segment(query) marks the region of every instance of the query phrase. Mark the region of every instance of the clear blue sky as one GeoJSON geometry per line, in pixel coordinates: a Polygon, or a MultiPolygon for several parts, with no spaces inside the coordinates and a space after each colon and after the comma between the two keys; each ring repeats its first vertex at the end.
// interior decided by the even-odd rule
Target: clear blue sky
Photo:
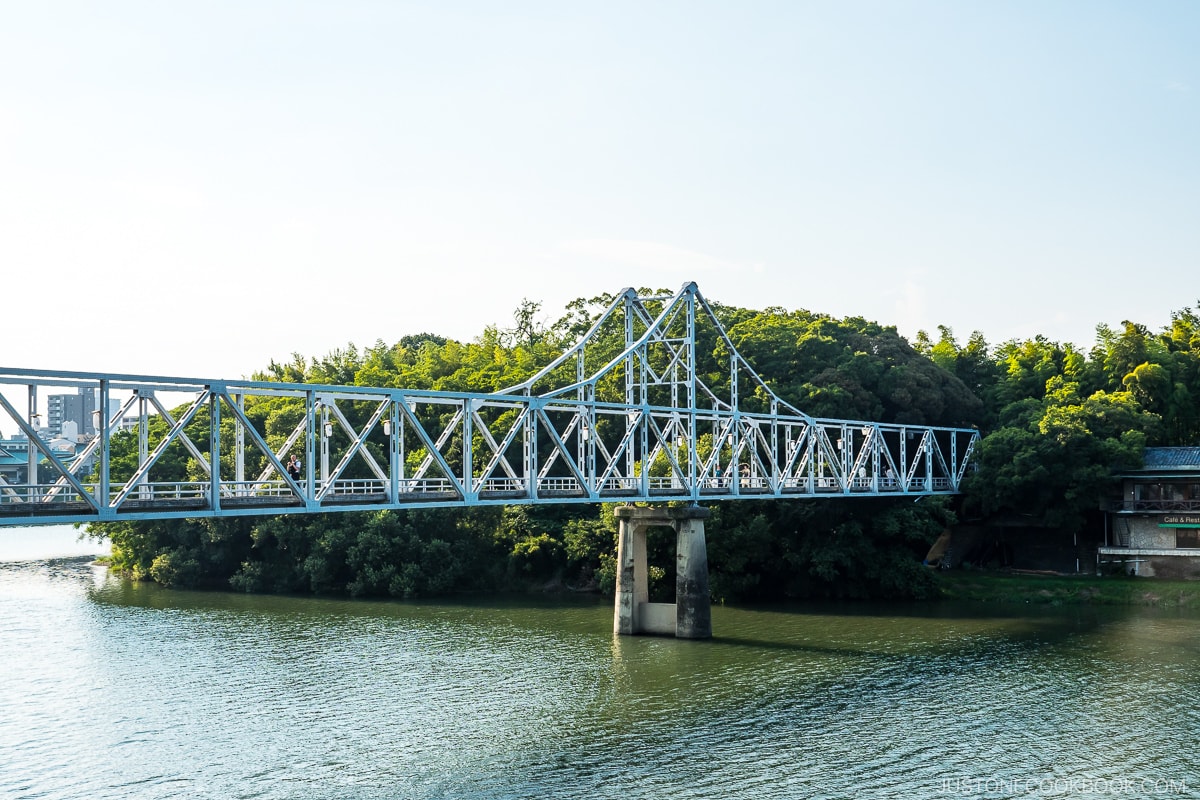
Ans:
{"type": "Polygon", "coordinates": [[[1,363],[10,366],[238,378],[297,351],[310,356],[426,330],[469,340],[490,324],[505,326],[522,298],[541,302],[548,321],[571,299],[640,285],[676,289],[692,279],[711,300],[752,307],[778,306],[875,319],[908,335],[946,323],[963,342],[977,328],[993,344],[1038,333],[1090,347],[1096,323],[1134,319],[1157,329],[1200,295],[1200,3],[1193,2],[383,2],[6,2],[0,33],[0,270],[3,278],[1,363]]]}

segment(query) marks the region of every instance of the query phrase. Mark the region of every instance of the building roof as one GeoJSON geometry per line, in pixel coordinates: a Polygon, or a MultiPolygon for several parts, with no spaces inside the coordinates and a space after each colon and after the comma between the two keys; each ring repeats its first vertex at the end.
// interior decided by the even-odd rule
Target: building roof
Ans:
{"type": "Polygon", "coordinates": [[[1194,479],[1200,475],[1200,447],[1152,447],[1143,449],[1143,467],[1138,470],[1131,470],[1120,473],[1117,477],[1136,478],[1154,478],[1160,480],[1164,478],[1183,478],[1194,479]]]}
{"type": "Polygon", "coordinates": [[[19,457],[15,455],[8,450],[0,446],[0,466],[18,466],[27,464],[28,460],[27,456],[23,455],[19,457]]]}
{"type": "Polygon", "coordinates": [[[1144,470],[1168,470],[1191,469],[1200,471],[1200,447],[1153,447],[1144,449],[1144,470]]]}

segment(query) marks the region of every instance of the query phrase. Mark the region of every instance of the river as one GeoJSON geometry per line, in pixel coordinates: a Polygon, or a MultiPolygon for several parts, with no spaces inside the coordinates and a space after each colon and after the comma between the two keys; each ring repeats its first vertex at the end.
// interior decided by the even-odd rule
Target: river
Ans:
{"type": "Polygon", "coordinates": [[[611,604],[595,599],[523,599],[412,603],[174,591],[125,581],[90,563],[95,543],[77,543],[71,528],[0,529],[0,798],[727,798],[1200,797],[1200,616],[1151,608],[988,608],[936,605],[713,608],[713,641],[613,637],[611,604]]]}

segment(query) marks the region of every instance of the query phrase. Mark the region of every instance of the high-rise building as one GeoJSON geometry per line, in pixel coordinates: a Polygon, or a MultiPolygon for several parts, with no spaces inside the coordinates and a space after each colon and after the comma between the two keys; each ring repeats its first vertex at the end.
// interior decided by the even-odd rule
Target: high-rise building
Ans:
{"type": "Polygon", "coordinates": [[[91,414],[96,408],[95,389],[80,386],[76,394],[65,394],[49,395],[47,399],[47,426],[51,436],[62,436],[63,422],[72,421],[77,424],[77,429],[87,435],[94,435],[96,431],[91,414]]]}

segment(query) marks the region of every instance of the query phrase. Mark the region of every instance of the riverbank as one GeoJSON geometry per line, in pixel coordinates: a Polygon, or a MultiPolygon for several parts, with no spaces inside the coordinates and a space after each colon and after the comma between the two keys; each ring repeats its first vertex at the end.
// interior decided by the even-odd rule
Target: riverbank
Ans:
{"type": "Polygon", "coordinates": [[[1181,608],[1200,608],[1200,581],[1171,581],[1147,578],[1083,575],[1059,575],[972,571],[939,571],[935,575],[941,598],[949,600],[988,603],[1059,605],[1133,605],[1181,608]]]}

